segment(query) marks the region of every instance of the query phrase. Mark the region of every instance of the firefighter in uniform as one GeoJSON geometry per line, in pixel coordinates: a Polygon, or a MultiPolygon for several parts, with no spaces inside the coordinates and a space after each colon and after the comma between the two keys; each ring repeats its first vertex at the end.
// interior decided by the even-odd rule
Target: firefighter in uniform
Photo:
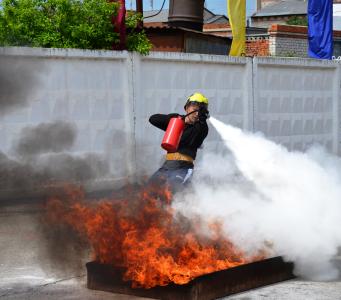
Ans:
{"type": "MultiPolygon", "coordinates": [[[[150,180],[151,182],[159,185],[166,183],[175,191],[188,182],[192,175],[194,166],[194,161],[196,157],[197,150],[202,144],[208,133],[208,127],[206,121],[209,116],[208,107],[208,100],[202,93],[195,93],[189,97],[184,107],[186,113],[185,118],[185,125],[183,133],[176,153],[166,153],[166,160],[160,169],[154,173],[150,180]]],[[[181,115],[174,113],[171,114],[155,114],[151,116],[149,120],[151,124],[162,130],[166,131],[170,119],[181,115]]]]}

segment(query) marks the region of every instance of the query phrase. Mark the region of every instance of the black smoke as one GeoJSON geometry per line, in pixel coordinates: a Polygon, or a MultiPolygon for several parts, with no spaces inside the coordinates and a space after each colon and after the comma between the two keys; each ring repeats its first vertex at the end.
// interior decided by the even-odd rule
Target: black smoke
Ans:
{"type": "Polygon", "coordinates": [[[38,175],[42,175],[52,181],[82,182],[98,178],[108,174],[109,170],[108,165],[102,156],[94,153],[89,153],[79,156],[67,153],[58,153],[56,154],[51,154],[41,157],[36,161],[36,165],[34,168],[38,175]]]}
{"type": "Polygon", "coordinates": [[[32,188],[36,182],[40,182],[44,178],[36,172],[32,166],[24,162],[17,161],[17,160],[9,158],[6,154],[0,152],[0,191],[9,191],[26,190],[32,188]]]}
{"type": "Polygon", "coordinates": [[[71,123],[59,121],[51,123],[42,123],[37,126],[29,126],[23,129],[20,134],[18,143],[15,146],[15,150],[16,154],[22,157],[28,157],[37,155],[43,153],[51,152],[56,153],[68,150],[70,150],[74,143],[77,134],[75,125],[71,123]]]}
{"type": "Polygon", "coordinates": [[[30,61],[22,59],[19,63],[15,57],[7,56],[0,56],[0,117],[19,108],[27,106],[29,102],[33,100],[32,97],[33,93],[36,89],[40,82],[41,75],[44,68],[43,63],[32,58],[30,61]]]}
{"type": "Polygon", "coordinates": [[[29,126],[22,129],[16,141],[12,146],[15,155],[11,157],[0,151],[0,191],[18,191],[35,190],[59,182],[82,183],[103,177],[109,173],[109,167],[104,155],[93,153],[74,154],[67,151],[71,149],[77,137],[77,129],[73,123],[59,121],[51,123],[43,123],[36,126],[29,126]]]}

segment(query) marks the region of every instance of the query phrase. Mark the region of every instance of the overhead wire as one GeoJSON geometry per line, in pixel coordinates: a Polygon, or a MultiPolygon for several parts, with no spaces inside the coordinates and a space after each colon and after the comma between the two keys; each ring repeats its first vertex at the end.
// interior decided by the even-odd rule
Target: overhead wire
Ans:
{"type": "Polygon", "coordinates": [[[144,17],[144,19],[150,18],[156,16],[160,14],[163,9],[163,8],[165,4],[166,0],[164,0],[160,9],[157,13],[149,16],[144,17]]]}

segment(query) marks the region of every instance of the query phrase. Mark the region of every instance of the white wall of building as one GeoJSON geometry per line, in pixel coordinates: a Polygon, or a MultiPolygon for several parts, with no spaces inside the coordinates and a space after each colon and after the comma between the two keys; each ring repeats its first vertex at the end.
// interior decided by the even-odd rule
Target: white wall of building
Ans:
{"type": "Polygon", "coordinates": [[[333,30],[341,30],[341,4],[333,4],[333,30]]]}

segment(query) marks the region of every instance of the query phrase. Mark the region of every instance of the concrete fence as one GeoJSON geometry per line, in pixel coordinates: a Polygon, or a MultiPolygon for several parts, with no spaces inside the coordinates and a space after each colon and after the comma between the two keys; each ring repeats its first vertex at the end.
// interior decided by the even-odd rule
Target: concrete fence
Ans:
{"type": "MultiPolygon", "coordinates": [[[[269,138],[293,150],[304,150],[313,143],[320,143],[336,154],[340,154],[340,65],[336,62],[289,58],[239,58],[206,55],[156,52],[146,56],[125,52],[19,48],[0,48],[0,88],[7,92],[0,92],[0,151],[11,161],[16,160],[20,163],[33,163],[15,153],[16,147],[29,128],[34,131],[40,125],[55,122],[69,122],[76,128],[76,138],[66,149],[44,148],[38,155],[43,156],[48,152],[63,152],[74,158],[82,158],[91,165],[91,160],[86,159],[88,153],[98,155],[109,168],[108,172],[94,174],[95,180],[122,182],[144,174],[148,175],[156,169],[161,162],[163,153],[160,146],[163,133],[148,123],[149,116],[154,113],[182,112],[185,99],[195,91],[200,91],[209,97],[211,115],[222,121],[249,131],[261,131],[269,138]]],[[[215,151],[222,146],[218,135],[212,128],[205,143],[205,151],[215,151]]]]}

